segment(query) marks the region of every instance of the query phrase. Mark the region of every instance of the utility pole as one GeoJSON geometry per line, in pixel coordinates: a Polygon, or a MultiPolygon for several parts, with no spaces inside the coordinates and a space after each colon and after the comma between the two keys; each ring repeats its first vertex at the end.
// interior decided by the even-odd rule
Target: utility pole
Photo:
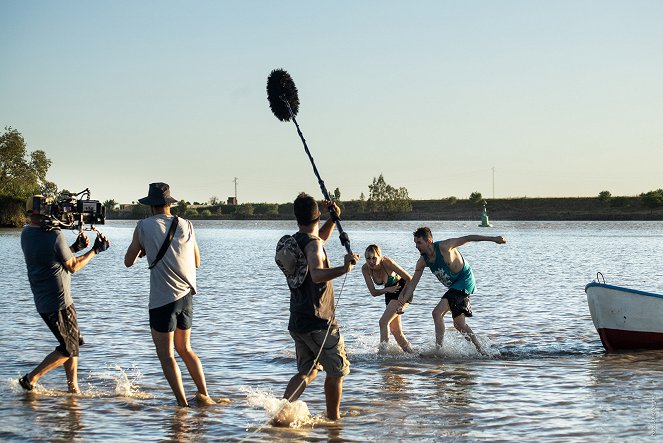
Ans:
{"type": "Polygon", "coordinates": [[[494,200],[495,198],[495,168],[493,165],[492,170],[492,185],[493,193],[492,191],[493,197],[494,200]]]}
{"type": "Polygon", "coordinates": [[[234,195],[236,203],[237,201],[237,190],[238,178],[236,177],[234,177],[233,183],[234,181],[235,190],[234,195]]]}

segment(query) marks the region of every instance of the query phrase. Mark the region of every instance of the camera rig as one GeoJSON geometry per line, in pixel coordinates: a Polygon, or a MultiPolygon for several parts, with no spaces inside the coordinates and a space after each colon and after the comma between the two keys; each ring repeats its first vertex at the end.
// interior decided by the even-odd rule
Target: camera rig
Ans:
{"type": "Polygon", "coordinates": [[[27,200],[27,212],[34,215],[37,214],[41,216],[41,223],[44,228],[53,229],[65,228],[69,229],[88,230],[92,230],[96,231],[95,224],[105,224],[105,207],[97,200],[90,199],[90,191],[88,188],[76,194],[71,193],[61,194],[57,200],[53,198],[36,195],[27,200]],[[83,229],[85,224],[90,225],[90,228],[83,229]]]}

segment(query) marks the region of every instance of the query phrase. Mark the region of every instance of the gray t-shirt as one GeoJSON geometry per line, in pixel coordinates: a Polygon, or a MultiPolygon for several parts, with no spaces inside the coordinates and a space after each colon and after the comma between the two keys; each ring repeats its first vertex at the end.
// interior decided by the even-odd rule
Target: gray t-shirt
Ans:
{"type": "MultiPolygon", "coordinates": [[[[150,272],[150,288],[149,309],[153,309],[173,302],[187,295],[196,293],[196,273],[194,248],[196,244],[195,234],[191,222],[180,217],[177,229],[166,253],[163,257],[150,272]]],[[[138,222],[137,226],[139,243],[146,252],[146,256],[149,264],[153,263],[167,235],[173,216],[158,214],[138,222]]]]}
{"type": "Polygon", "coordinates": [[[21,244],[27,267],[27,272],[37,311],[41,313],[52,313],[66,308],[73,303],[70,290],[71,282],[71,276],[68,270],[64,267],[64,263],[74,257],[66,241],[64,234],[59,230],[46,231],[39,227],[27,225],[23,230],[21,236],[21,244]]]}

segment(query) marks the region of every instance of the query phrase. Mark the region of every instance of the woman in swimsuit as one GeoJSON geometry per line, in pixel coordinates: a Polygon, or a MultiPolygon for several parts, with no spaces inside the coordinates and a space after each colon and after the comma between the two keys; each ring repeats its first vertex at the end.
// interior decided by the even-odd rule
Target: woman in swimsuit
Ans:
{"type": "Polygon", "coordinates": [[[365,252],[366,263],[362,267],[362,273],[370,294],[375,297],[384,294],[386,306],[384,313],[379,321],[380,333],[380,349],[384,350],[389,340],[389,329],[399,346],[406,352],[413,352],[412,348],[402,332],[401,314],[408,304],[401,305],[398,300],[399,295],[405,285],[411,280],[411,276],[399,265],[388,257],[382,255],[380,247],[374,244],[368,246],[365,252]],[[377,290],[376,285],[384,287],[377,290]]]}

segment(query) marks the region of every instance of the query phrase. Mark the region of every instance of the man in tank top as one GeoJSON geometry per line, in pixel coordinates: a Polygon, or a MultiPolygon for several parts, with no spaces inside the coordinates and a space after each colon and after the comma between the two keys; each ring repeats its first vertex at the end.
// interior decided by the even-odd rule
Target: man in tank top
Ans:
{"type": "MultiPolygon", "coordinates": [[[[331,235],[335,225],[331,218],[319,227],[320,213],[316,199],[302,192],[294,202],[294,211],[299,229],[294,236],[306,259],[308,271],[302,284],[296,288],[290,287],[290,318],[288,327],[290,334],[295,342],[298,373],[291,378],[285,391],[284,398],[294,402],[315,378],[320,369],[324,369],[326,376],[324,387],[327,415],[330,420],[340,419],[340,405],[343,379],[349,372],[349,362],[346,355],[344,343],[334,316],[334,293],[332,280],[351,271],[359,259],[358,254],[345,254],[343,266],[330,267],[324,245],[331,235]],[[316,358],[323,343],[322,351],[316,363],[316,358]]],[[[340,209],[334,204],[336,211],[340,216],[340,209]]],[[[275,417],[275,422],[279,422],[279,417],[275,417]]]]}
{"type": "Polygon", "coordinates": [[[399,297],[401,304],[411,301],[415,289],[423,273],[424,268],[428,267],[431,271],[445,287],[449,288],[432,312],[434,322],[436,338],[436,353],[442,354],[444,334],[444,315],[451,310],[454,325],[456,329],[470,339],[480,353],[484,353],[475,334],[466,322],[466,317],[472,317],[472,311],[469,297],[475,290],[475,281],[472,269],[457,248],[469,242],[491,241],[501,245],[507,242],[502,236],[493,237],[477,235],[471,235],[434,242],[431,231],[428,227],[420,227],[413,233],[415,246],[421,255],[417,262],[414,275],[399,297]]]}
{"type": "Polygon", "coordinates": [[[184,362],[197,388],[196,401],[202,405],[214,404],[208,393],[202,365],[197,355],[192,349],[190,344],[193,310],[193,296],[196,292],[196,270],[200,265],[200,255],[193,227],[190,221],[179,217],[174,225],[176,218],[171,215],[170,205],[178,200],[171,197],[169,186],[164,183],[150,183],[148,196],[138,200],[141,204],[150,205],[152,216],[138,222],[124,260],[126,266],[131,268],[138,258],[146,256],[150,270],[149,316],[152,337],[163,372],[175,396],[179,406],[188,407],[189,405],[185,394],[179,367],[175,359],[173,349],[177,352],[184,362]],[[167,242],[171,226],[175,227],[171,242],[167,242]],[[168,247],[158,260],[159,252],[164,244],[168,247]]]}

